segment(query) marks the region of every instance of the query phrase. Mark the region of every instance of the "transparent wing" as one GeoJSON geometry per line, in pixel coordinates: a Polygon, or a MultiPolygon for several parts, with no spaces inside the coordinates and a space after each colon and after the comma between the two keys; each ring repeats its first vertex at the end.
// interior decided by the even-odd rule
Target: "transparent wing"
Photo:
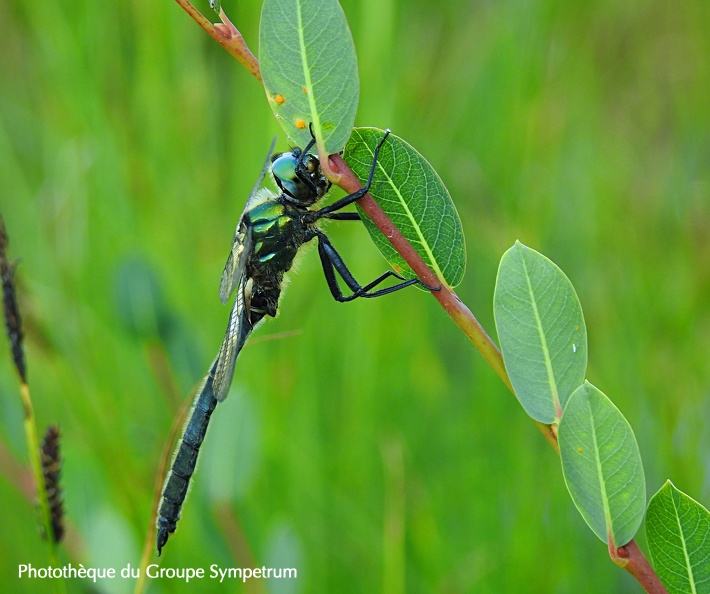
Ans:
{"type": "Polygon", "coordinates": [[[277,139],[277,137],[274,137],[271,144],[270,148],[263,166],[259,176],[251,191],[249,198],[247,202],[247,207],[257,193],[262,183],[264,177],[266,173],[269,169],[271,164],[271,160],[277,139]]]}
{"type": "MultiPolygon", "coordinates": [[[[237,287],[235,302],[230,315],[228,326],[215,363],[213,390],[215,398],[219,401],[225,400],[231,385],[236,359],[252,330],[249,313],[249,299],[252,283],[245,275],[246,267],[253,248],[251,228],[244,224],[244,213],[236,229],[231,251],[225,265],[220,284],[220,298],[223,303],[227,302],[235,287],[237,287]]],[[[244,212],[248,212],[253,202],[259,198],[259,190],[264,177],[270,166],[271,158],[276,142],[276,136],[273,140],[260,174],[250,193],[244,212]]]]}
{"type": "MultiPolygon", "coordinates": [[[[251,229],[246,228],[243,224],[243,213],[237,226],[232,244],[232,248],[228,257],[221,279],[219,292],[222,303],[226,303],[234,289],[243,275],[251,249],[251,229]]],[[[269,168],[272,154],[277,140],[275,136],[259,176],[250,193],[244,212],[247,212],[252,204],[259,194],[259,189],[265,175],[269,168]]]]}
{"type": "Polygon", "coordinates": [[[219,293],[222,304],[226,303],[234,289],[243,277],[248,259],[252,249],[251,228],[244,228],[241,219],[233,240],[232,249],[229,255],[222,274],[219,293]]]}
{"type": "Polygon", "coordinates": [[[231,312],[226,332],[217,357],[214,374],[213,389],[214,395],[218,402],[225,399],[230,389],[237,356],[247,339],[252,329],[249,319],[247,292],[250,291],[251,281],[242,276],[237,289],[235,302],[231,312]]]}

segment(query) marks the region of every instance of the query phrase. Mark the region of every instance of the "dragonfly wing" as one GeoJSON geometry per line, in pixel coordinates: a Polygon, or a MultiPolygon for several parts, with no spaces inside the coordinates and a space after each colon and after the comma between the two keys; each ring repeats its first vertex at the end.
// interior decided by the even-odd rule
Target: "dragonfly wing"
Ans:
{"type": "Polygon", "coordinates": [[[231,312],[226,332],[216,360],[213,384],[214,397],[219,401],[225,400],[231,385],[236,359],[252,329],[249,317],[249,307],[247,293],[251,286],[251,281],[242,275],[237,289],[235,302],[231,312]]]}
{"type": "Polygon", "coordinates": [[[252,200],[253,200],[257,193],[262,183],[263,179],[271,164],[271,159],[277,139],[277,137],[274,137],[271,144],[268,154],[258,178],[251,191],[249,198],[247,202],[247,207],[252,200]]]}
{"type": "Polygon", "coordinates": [[[222,274],[219,293],[222,303],[226,303],[234,289],[243,277],[252,247],[251,232],[251,228],[244,225],[241,220],[236,230],[232,245],[232,249],[229,255],[222,274]]]}
{"type": "Polygon", "coordinates": [[[220,298],[222,303],[226,303],[242,276],[251,250],[251,230],[243,222],[244,213],[248,212],[255,202],[263,200],[263,195],[259,191],[264,177],[269,168],[277,137],[274,137],[260,174],[250,193],[244,212],[236,229],[232,244],[232,249],[225,265],[220,284],[220,298]]]}
{"type": "MultiPolygon", "coordinates": [[[[235,287],[237,287],[236,299],[229,320],[228,327],[215,364],[213,389],[215,398],[219,401],[225,400],[230,388],[237,356],[251,332],[250,311],[251,280],[246,278],[245,271],[253,249],[252,231],[250,226],[244,223],[244,213],[237,227],[233,241],[232,248],[224,268],[220,284],[220,298],[223,303],[227,302],[235,287]]],[[[245,212],[248,212],[255,202],[265,199],[259,190],[264,177],[270,166],[271,158],[276,142],[274,138],[259,176],[248,198],[245,212]]]]}

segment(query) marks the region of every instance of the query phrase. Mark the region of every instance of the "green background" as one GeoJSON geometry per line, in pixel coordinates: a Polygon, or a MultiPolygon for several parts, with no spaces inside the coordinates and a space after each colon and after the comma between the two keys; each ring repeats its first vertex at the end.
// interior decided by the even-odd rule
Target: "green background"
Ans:
{"type": "MultiPolygon", "coordinates": [[[[568,274],[580,296],[589,332],[589,379],[612,398],[631,423],[640,445],[650,495],[668,478],[706,506],[710,499],[710,365],[710,5],[706,2],[435,2],[343,1],[358,51],[362,91],[356,125],[389,127],[420,150],[441,174],[457,205],[467,236],[468,270],[456,292],[493,334],[492,297],[498,260],[516,238],[543,252],[568,274]]],[[[61,562],[94,567],[137,566],[150,517],[157,465],[178,407],[206,371],[220,343],[229,311],[218,299],[218,284],[236,223],[277,128],[261,86],[169,0],[127,2],[5,0],[0,5],[0,207],[9,233],[24,321],[30,382],[39,425],[59,422],[63,432],[65,503],[69,526],[61,562]],[[138,316],[133,328],[125,324],[130,296],[138,316]]],[[[556,456],[509,393],[432,298],[414,289],[372,301],[337,304],[329,293],[313,249],[291,276],[279,318],[262,326],[239,358],[232,396],[218,407],[181,524],[159,562],[171,567],[296,566],[299,579],[225,584],[158,579],[149,591],[284,593],[635,592],[640,587],[608,560],[606,549],[587,528],[567,495],[556,456]]],[[[48,592],[48,582],[17,580],[18,563],[47,566],[46,547],[38,537],[33,506],[19,489],[13,462],[27,463],[20,402],[7,347],[2,347],[0,382],[0,579],[13,592],[48,592]]],[[[386,266],[359,224],[333,223],[328,232],[360,281],[374,279],[386,266]]],[[[227,12],[253,46],[257,42],[258,2],[224,2],[227,12]]],[[[132,580],[114,580],[94,588],[71,580],[71,591],[131,592],[132,580]]]]}

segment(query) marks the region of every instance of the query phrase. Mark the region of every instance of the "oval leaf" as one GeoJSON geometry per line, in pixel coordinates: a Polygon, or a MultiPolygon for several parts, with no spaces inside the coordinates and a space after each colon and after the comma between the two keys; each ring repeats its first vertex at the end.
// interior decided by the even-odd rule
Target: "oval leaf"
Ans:
{"type": "Polygon", "coordinates": [[[517,397],[528,414],[536,420],[548,424],[559,421],[564,407],[571,393],[584,381],[587,363],[587,334],[580,303],[572,284],[562,271],[545,256],[517,241],[501,258],[497,277],[494,298],[494,315],[505,366],[517,397]]]}
{"type": "MultiPolygon", "coordinates": [[[[372,196],[435,274],[450,286],[455,286],[462,280],[465,268],[465,243],[460,219],[448,191],[433,167],[413,147],[397,136],[390,134],[380,151],[377,166],[370,191],[372,196]]],[[[364,181],[368,178],[376,146],[382,139],[384,131],[376,128],[355,128],[343,154],[344,159],[360,180],[364,181]]],[[[415,278],[415,274],[380,231],[358,207],[364,223],[377,247],[397,272],[408,278],[415,278]]]]}
{"type": "Polygon", "coordinates": [[[637,443],[630,425],[621,413],[605,395],[590,383],[586,382],[570,396],[559,426],[558,439],[564,479],[574,503],[593,532],[613,550],[628,543],[635,535],[643,518],[645,503],[645,481],[642,463],[637,443]]]}
{"type": "Polygon", "coordinates": [[[647,511],[645,525],[650,554],[657,574],[671,594],[676,594],[710,592],[710,514],[707,509],[675,487],[670,480],[651,498],[647,511]]]}
{"type": "Polygon", "coordinates": [[[325,151],[330,154],[343,150],[353,126],[359,95],[359,84],[354,43],[344,14],[337,0],[264,0],[260,25],[260,68],[267,97],[274,113],[287,135],[302,148],[312,139],[307,125],[312,122],[316,136],[323,138],[325,151]]]}

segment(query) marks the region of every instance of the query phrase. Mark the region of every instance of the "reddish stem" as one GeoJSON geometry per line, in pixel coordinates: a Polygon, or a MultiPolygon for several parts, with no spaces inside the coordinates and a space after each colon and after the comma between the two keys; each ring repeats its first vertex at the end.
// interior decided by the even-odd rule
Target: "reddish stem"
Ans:
{"type": "Polygon", "coordinates": [[[664,586],[639,547],[635,540],[631,540],[627,545],[617,548],[617,559],[626,561],[624,564],[618,563],[635,578],[648,594],[668,594],[668,590],[664,586]]]}
{"type": "Polygon", "coordinates": [[[230,54],[246,68],[257,80],[262,81],[258,60],[249,49],[241,34],[228,18],[222,9],[220,9],[220,18],[223,23],[213,24],[206,18],[187,0],[175,0],[188,13],[191,18],[230,54]]]}

